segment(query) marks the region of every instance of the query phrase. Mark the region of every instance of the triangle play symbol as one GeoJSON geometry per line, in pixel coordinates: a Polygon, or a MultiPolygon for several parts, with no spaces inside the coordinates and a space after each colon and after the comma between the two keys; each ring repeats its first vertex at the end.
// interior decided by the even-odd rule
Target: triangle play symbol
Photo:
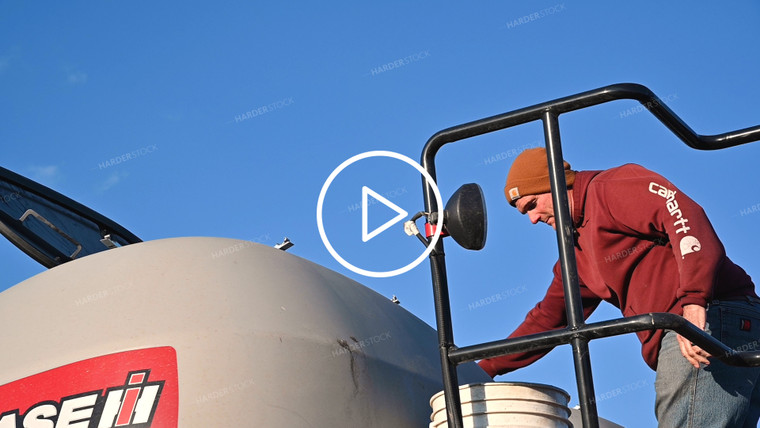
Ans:
{"type": "Polygon", "coordinates": [[[407,212],[376,192],[366,186],[362,186],[362,241],[366,242],[381,233],[408,216],[407,212]],[[383,204],[397,213],[399,214],[371,232],[368,233],[368,194],[383,204]]]}

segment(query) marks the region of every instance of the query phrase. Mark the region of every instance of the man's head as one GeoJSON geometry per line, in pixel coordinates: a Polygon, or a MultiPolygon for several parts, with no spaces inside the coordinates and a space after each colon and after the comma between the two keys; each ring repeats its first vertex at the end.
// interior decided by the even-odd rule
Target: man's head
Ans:
{"type": "MultiPolygon", "coordinates": [[[[534,224],[541,220],[554,228],[554,210],[551,195],[551,189],[547,156],[544,148],[532,148],[524,151],[516,158],[509,170],[505,188],[505,195],[510,204],[515,207],[523,214],[528,214],[534,224]]],[[[570,164],[564,161],[565,178],[568,189],[574,184],[576,172],[570,169],[570,164]]]]}

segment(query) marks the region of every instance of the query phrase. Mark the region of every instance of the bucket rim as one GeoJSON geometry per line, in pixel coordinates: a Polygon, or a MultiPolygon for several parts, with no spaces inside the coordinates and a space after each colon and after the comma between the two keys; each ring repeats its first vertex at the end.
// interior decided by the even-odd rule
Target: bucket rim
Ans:
{"type": "MultiPolygon", "coordinates": [[[[490,386],[494,387],[505,386],[516,386],[532,388],[538,387],[555,391],[564,396],[569,403],[571,396],[567,391],[553,385],[539,383],[527,382],[510,381],[508,382],[477,382],[460,385],[458,389],[463,390],[470,389],[481,386],[485,388],[490,386]]],[[[432,396],[429,401],[430,407],[433,408],[433,401],[444,394],[445,390],[441,390],[432,396]]]]}

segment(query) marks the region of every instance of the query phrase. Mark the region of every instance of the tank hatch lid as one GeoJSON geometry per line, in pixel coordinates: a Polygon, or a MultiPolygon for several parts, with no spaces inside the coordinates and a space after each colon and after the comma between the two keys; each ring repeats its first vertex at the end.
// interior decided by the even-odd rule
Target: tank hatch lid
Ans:
{"type": "Polygon", "coordinates": [[[115,247],[141,242],[139,238],[123,227],[95,211],[47,187],[4,168],[0,167],[0,233],[28,255],[46,267],[50,268],[72,260],[115,247]]]}

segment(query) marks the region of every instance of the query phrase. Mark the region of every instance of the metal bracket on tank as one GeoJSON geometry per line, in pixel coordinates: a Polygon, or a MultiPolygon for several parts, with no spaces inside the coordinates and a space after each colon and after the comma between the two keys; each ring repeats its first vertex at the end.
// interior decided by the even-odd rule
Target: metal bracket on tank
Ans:
{"type": "Polygon", "coordinates": [[[113,249],[118,247],[118,246],[111,238],[111,234],[105,234],[101,240],[100,238],[100,242],[109,249],[113,249]]]}
{"type": "Polygon", "coordinates": [[[283,242],[275,245],[274,248],[284,251],[286,251],[293,246],[295,246],[293,242],[288,239],[290,238],[285,237],[283,242]]]}

